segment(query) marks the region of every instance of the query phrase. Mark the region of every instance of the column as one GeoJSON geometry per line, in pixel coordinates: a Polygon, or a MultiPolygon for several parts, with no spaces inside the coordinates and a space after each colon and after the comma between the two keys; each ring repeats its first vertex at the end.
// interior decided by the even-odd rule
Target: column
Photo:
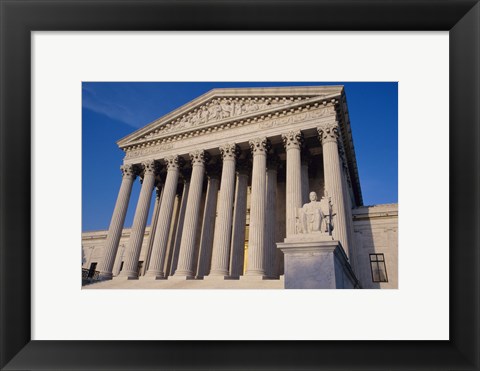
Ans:
{"type": "Polygon", "coordinates": [[[164,266],[167,247],[167,242],[169,234],[173,209],[179,174],[179,168],[181,165],[181,158],[175,155],[165,158],[165,162],[167,165],[167,172],[160,209],[152,251],[149,267],[146,275],[158,279],[165,278],[164,266]]]}
{"type": "Polygon", "coordinates": [[[209,173],[208,178],[205,205],[203,217],[203,223],[201,235],[197,274],[197,278],[203,278],[204,276],[209,274],[212,252],[212,248],[217,205],[219,182],[218,173],[209,173]]]}
{"type": "Polygon", "coordinates": [[[309,184],[309,175],[308,171],[309,167],[309,151],[304,147],[302,152],[301,155],[301,176],[302,182],[301,180],[302,186],[302,206],[306,203],[310,202],[309,201],[309,195],[310,191],[309,184]]]}
{"type": "Polygon", "coordinates": [[[347,232],[349,252],[349,260],[351,265],[355,272],[357,272],[356,261],[356,254],[354,240],[353,220],[352,215],[352,204],[351,197],[349,189],[349,181],[348,168],[343,147],[344,146],[340,146],[340,151],[342,174],[342,179],[343,189],[345,197],[345,215],[347,223],[347,232]]]}
{"type": "Polygon", "coordinates": [[[183,174],[183,187],[179,209],[176,228],[175,232],[172,236],[171,246],[169,246],[171,250],[171,261],[168,275],[173,275],[177,268],[178,261],[181,242],[183,232],[183,228],[185,217],[185,213],[187,205],[188,199],[190,180],[190,174],[183,174]]]}
{"type": "Polygon", "coordinates": [[[144,175],[140,194],[135,213],[134,220],[129,240],[127,244],[126,252],[127,254],[123,269],[120,275],[130,279],[138,279],[138,263],[145,231],[151,199],[152,193],[154,187],[156,172],[155,167],[155,163],[152,159],[143,163],[144,175]]]}
{"type": "Polygon", "coordinates": [[[192,164],[192,173],[188,197],[188,201],[186,209],[181,243],[180,248],[178,266],[174,276],[185,278],[194,278],[193,268],[197,227],[199,219],[199,212],[202,193],[204,175],[205,171],[205,161],[208,161],[208,153],[202,150],[198,150],[190,153],[192,164]]]}
{"type": "Polygon", "coordinates": [[[302,187],[301,164],[301,149],[303,141],[303,136],[301,131],[291,131],[282,135],[282,137],[286,152],[286,204],[286,233],[287,237],[296,233],[296,222],[295,217],[297,209],[302,207],[302,187]]]}
{"type": "Polygon", "coordinates": [[[118,249],[118,245],[121,237],[133,183],[136,177],[134,166],[130,164],[121,167],[123,177],[119,192],[112,217],[109,228],[106,241],[104,247],[104,256],[98,267],[101,279],[112,279],[112,271],[118,249]]]}
{"type": "Polygon", "coordinates": [[[143,275],[145,275],[148,269],[149,264],[150,260],[153,243],[156,229],[160,207],[163,188],[160,183],[156,183],[156,195],[154,207],[150,229],[149,241],[148,244],[144,270],[143,275]]]}
{"type": "Polygon", "coordinates": [[[233,278],[237,278],[243,274],[244,259],[245,237],[246,222],[247,200],[248,176],[248,168],[245,166],[241,166],[237,172],[235,195],[234,211],[233,222],[230,265],[230,276],[233,278]]]}
{"type": "Polygon", "coordinates": [[[123,260],[125,251],[125,245],[123,244],[119,246],[119,247],[116,259],[114,264],[113,273],[114,276],[118,276],[120,273],[121,264],[123,260]]]}
{"type": "Polygon", "coordinates": [[[210,272],[210,276],[229,276],[229,268],[231,236],[233,213],[233,207],[235,184],[235,177],[236,159],[239,153],[239,149],[234,143],[224,145],[219,147],[223,159],[222,174],[220,188],[218,213],[215,225],[215,230],[212,257],[212,267],[210,272]]]}
{"type": "Polygon", "coordinates": [[[269,143],[266,137],[253,139],[249,142],[253,157],[252,181],[251,196],[250,218],[249,245],[247,267],[246,276],[266,276],[264,261],[265,224],[266,204],[266,159],[269,148],[269,143]]]}
{"type": "Polygon", "coordinates": [[[177,188],[177,192],[174,200],[173,209],[171,220],[170,229],[168,234],[167,245],[165,260],[164,267],[164,272],[165,276],[171,275],[171,271],[173,251],[173,246],[175,242],[175,235],[176,227],[178,224],[178,218],[180,213],[181,195],[178,191],[178,186],[177,188]]]}
{"type": "Polygon", "coordinates": [[[268,165],[266,177],[266,211],[267,217],[265,223],[265,264],[267,276],[271,278],[278,276],[275,265],[277,249],[276,246],[276,204],[277,182],[277,168],[278,162],[275,156],[273,156],[268,159],[268,165]]]}
{"type": "Polygon", "coordinates": [[[324,124],[317,128],[323,151],[325,185],[325,189],[331,199],[333,206],[333,213],[337,215],[333,219],[334,224],[333,237],[340,241],[347,255],[349,255],[348,232],[345,211],[345,197],[342,179],[343,171],[341,167],[338,144],[339,132],[338,122],[324,124]]]}

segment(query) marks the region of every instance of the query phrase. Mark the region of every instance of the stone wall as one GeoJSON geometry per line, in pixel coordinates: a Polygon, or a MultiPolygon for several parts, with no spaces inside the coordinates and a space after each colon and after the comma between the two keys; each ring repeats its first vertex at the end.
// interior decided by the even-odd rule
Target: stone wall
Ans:
{"type": "Polygon", "coordinates": [[[398,289],[398,204],[381,204],[383,205],[366,206],[353,209],[352,213],[353,217],[354,235],[356,247],[356,265],[354,268],[361,285],[365,289],[373,289],[377,288],[386,289],[398,289]],[[375,283],[372,279],[372,271],[370,265],[370,254],[384,254],[388,282],[375,283]]]}
{"type": "MultiPolygon", "coordinates": [[[[99,263],[103,257],[104,253],[104,246],[108,230],[99,231],[82,232],[82,268],[89,269],[92,263],[99,263]]],[[[131,228],[126,228],[122,231],[122,235],[119,244],[118,252],[113,269],[114,276],[116,276],[119,271],[122,260],[122,256],[126,253],[125,250],[130,236],[131,228]]],[[[142,276],[145,267],[150,231],[150,227],[147,227],[145,232],[139,261],[144,263],[141,272],[142,276]]]]}

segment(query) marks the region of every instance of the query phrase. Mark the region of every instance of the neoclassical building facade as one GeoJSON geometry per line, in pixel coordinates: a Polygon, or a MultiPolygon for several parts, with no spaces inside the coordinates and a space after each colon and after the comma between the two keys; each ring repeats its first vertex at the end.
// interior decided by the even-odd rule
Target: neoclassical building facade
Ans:
{"type": "Polygon", "coordinates": [[[179,280],[183,281],[214,280],[220,288],[233,280],[272,280],[281,284],[285,271],[284,253],[276,245],[298,234],[298,210],[309,201],[309,194],[314,191],[319,198],[328,197],[333,209],[331,239],[338,241],[344,261],[358,282],[356,288],[398,288],[398,206],[394,204],[365,207],[363,203],[345,92],[342,86],[214,89],[120,140],[117,144],[125,153],[118,195],[108,231],[84,232],[82,238],[83,268],[98,271],[99,279],[126,282],[130,280],[158,281],[179,280]],[[123,228],[133,184],[138,179],[142,184],[131,228],[123,228]],[[146,226],[153,194],[155,200],[151,226],[146,226]]]}

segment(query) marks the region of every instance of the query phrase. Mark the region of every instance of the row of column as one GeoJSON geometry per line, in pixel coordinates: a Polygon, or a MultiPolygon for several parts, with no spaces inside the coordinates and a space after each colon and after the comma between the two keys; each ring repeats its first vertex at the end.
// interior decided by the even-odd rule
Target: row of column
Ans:
{"type": "MultiPolygon", "coordinates": [[[[243,269],[248,171],[238,168],[239,147],[233,142],[219,147],[223,162],[220,184],[216,175],[209,176],[203,218],[199,220],[204,179],[206,172],[205,165],[209,159],[209,153],[201,149],[190,153],[192,172],[187,191],[188,197],[182,220],[183,226],[177,229],[179,246],[171,253],[178,256],[173,276],[185,278],[204,277],[209,271],[210,276],[239,277],[243,269]],[[202,223],[197,270],[195,263],[196,243],[199,223],[202,223]],[[217,193],[220,186],[217,206],[217,193]]],[[[276,205],[277,163],[274,158],[267,163],[270,142],[265,136],[249,140],[252,155],[250,225],[248,258],[246,275],[272,277],[275,273],[273,269],[276,255],[275,232],[276,223],[275,214],[276,205]]],[[[164,159],[167,167],[167,175],[154,213],[147,265],[146,276],[158,279],[166,279],[165,262],[177,187],[182,158],[178,156],[170,156],[164,159]]],[[[349,237],[347,227],[345,197],[345,185],[339,152],[339,139],[338,122],[318,127],[319,138],[323,148],[325,187],[332,199],[336,215],[334,237],[341,242],[348,254],[349,237]]],[[[286,237],[295,234],[295,209],[301,207],[304,202],[306,165],[301,160],[303,137],[301,131],[291,131],[282,135],[286,153],[286,237]]],[[[143,182],[136,210],[130,238],[126,247],[126,258],[121,276],[132,279],[138,277],[138,263],[149,210],[151,195],[155,185],[156,163],[152,160],[143,163],[143,182]]],[[[126,165],[122,167],[123,178],[106,241],[104,258],[99,267],[101,278],[112,279],[112,271],[124,222],[133,182],[136,176],[133,165],[126,165]]]]}

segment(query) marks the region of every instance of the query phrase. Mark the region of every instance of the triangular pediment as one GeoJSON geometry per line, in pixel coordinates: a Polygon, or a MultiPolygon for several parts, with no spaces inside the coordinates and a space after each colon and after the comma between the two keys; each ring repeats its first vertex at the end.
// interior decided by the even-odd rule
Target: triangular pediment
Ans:
{"type": "Polygon", "coordinates": [[[338,97],[342,94],[343,86],[314,86],[312,87],[258,88],[238,88],[214,89],[195,99],[127,136],[117,142],[120,148],[124,148],[182,133],[236,120],[246,119],[251,116],[260,115],[267,115],[279,111],[287,110],[299,104],[338,97]]]}

